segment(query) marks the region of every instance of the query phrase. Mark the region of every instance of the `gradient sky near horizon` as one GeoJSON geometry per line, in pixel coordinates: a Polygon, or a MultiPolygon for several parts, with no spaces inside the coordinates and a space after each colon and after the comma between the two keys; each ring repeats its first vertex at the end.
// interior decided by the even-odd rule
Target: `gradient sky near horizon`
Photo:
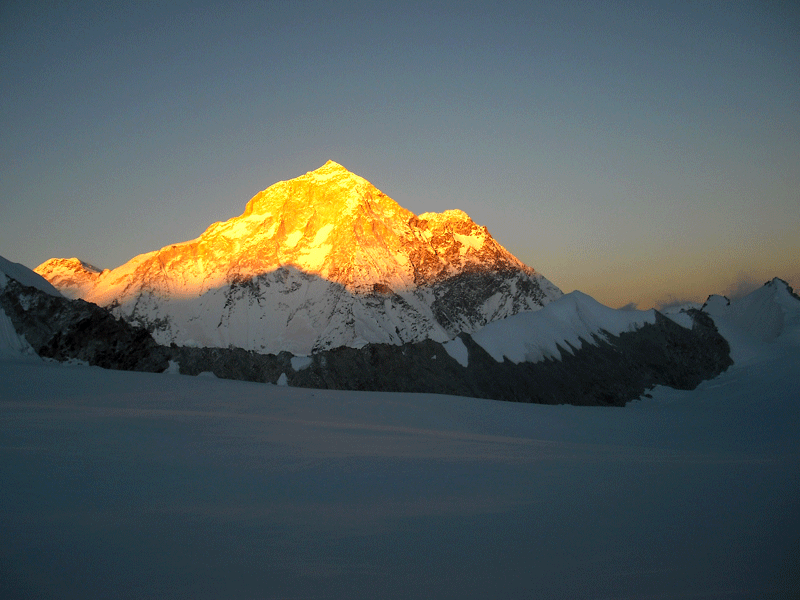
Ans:
{"type": "Polygon", "coordinates": [[[794,1],[710,2],[219,2],[35,2],[7,0],[0,5],[0,199],[0,256],[33,268],[48,258],[75,256],[103,268],[115,268],[135,255],[198,236],[211,223],[238,216],[255,193],[278,181],[296,177],[332,159],[364,177],[413,213],[461,208],[509,250],[567,292],[578,288],[612,307],[633,304],[643,308],[686,299],[701,300],[711,292],[737,293],[778,275],[800,288],[800,7],[794,1]]]}

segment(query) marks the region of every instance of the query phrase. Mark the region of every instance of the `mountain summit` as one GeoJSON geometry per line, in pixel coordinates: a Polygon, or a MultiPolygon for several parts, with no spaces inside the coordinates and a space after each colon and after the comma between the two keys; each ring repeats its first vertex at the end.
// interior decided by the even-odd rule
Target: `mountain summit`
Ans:
{"type": "Polygon", "coordinates": [[[445,342],[462,331],[471,332],[490,322],[525,310],[535,310],[561,295],[561,291],[498,244],[484,227],[478,226],[461,210],[414,215],[367,181],[331,160],[323,166],[294,179],[279,182],[252,197],[241,216],[212,225],[198,238],[135,257],[117,269],[101,271],[76,259],[51,259],[34,269],[68,297],[78,297],[109,308],[116,316],[147,328],[159,343],[223,347],[233,346],[263,352],[289,351],[299,355],[340,346],[358,347],[370,342],[399,344],[428,338],[445,342]]]}

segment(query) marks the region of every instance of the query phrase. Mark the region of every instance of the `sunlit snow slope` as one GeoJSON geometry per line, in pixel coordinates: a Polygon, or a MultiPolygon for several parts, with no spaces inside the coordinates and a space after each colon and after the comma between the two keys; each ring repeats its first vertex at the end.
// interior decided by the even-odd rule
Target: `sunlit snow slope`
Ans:
{"type": "Polygon", "coordinates": [[[79,297],[112,309],[115,314],[147,328],[159,343],[224,347],[233,346],[265,352],[286,350],[299,354],[345,345],[358,347],[370,342],[397,344],[429,338],[445,342],[461,331],[471,332],[489,322],[523,311],[535,310],[562,294],[553,284],[514,257],[463,212],[456,210],[415,216],[365,180],[332,161],[294,180],[280,182],[252,197],[242,216],[211,225],[199,238],[139,256],[118,268],[101,272],[76,259],[51,259],[35,269],[71,297],[79,297]]]}

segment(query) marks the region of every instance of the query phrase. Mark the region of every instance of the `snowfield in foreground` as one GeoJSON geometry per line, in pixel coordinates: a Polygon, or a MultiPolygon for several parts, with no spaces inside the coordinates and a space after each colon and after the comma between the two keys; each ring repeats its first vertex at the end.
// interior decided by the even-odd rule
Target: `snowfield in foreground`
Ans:
{"type": "Polygon", "coordinates": [[[799,347],[791,344],[757,354],[758,342],[750,340],[749,360],[691,392],[656,387],[652,396],[620,409],[530,405],[432,395],[317,391],[176,375],[121,372],[60,365],[25,357],[0,362],[0,593],[3,598],[638,598],[788,598],[797,592],[800,555],[799,347]]]}

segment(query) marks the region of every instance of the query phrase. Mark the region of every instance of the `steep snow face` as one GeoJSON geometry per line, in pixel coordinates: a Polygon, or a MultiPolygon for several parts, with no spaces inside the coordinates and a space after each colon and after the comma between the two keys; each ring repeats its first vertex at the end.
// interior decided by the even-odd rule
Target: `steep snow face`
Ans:
{"type": "Polygon", "coordinates": [[[95,284],[101,270],[76,258],[63,259],[53,258],[36,267],[35,272],[56,287],[66,297],[72,299],[83,297],[95,284]]]}
{"type": "Polygon", "coordinates": [[[3,309],[0,306],[0,360],[7,359],[17,359],[21,357],[36,357],[36,353],[24,337],[18,334],[13,324],[3,309]]]}
{"type": "Polygon", "coordinates": [[[561,295],[557,287],[513,256],[461,211],[415,216],[365,180],[332,161],[294,180],[280,182],[252,197],[241,216],[209,227],[199,238],[139,256],[116,269],[100,272],[78,261],[48,261],[36,269],[68,294],[111,308],[116,315],[148,328],[158,342],[225,347],[230,345],[263,352],[288,350],[298,355],[343,345],[358,346],[371,342],[396,344],[429,338],[444,342],[462,331],[471,332],[489,322],[523,311],[535,310],[561,295]]]}
{"type": "MultiPolygon", "coordinates": [[[[9,279],[15,280],[23,285],[37,289],[53,296],[60,296],[59,292],[53,286],[40,276],[21,264],[11,262],[0,255],[0,290],[6,289],[9,279]]],[[[12,322],[1,306],[0,309],[0,359],[27,357],[36,357],[35,352],[23,335],[18,334],[12,322]]]]}
{"type": "Polygon", "coordinates": [[[538,312],[519,314],[504,320],[491,323],[472,335],[473,339],[500,363],[506,358],[514,363],[537,362],[545,358],[561,359],[559,347],[567,352],[572,348],[581,348],[583,341],[591,343],[594,336],[603,336],[607,333],[614,335],[637,329],[646,323],[655,323],[655,311],[618,310],[606,307],[582,292],[574,291],[549,304],[538,312]]]}
{"type": "Polygon", "coordinates": [[[776,352],[780,353],[788,346],[800,347],[800,299],[783,279],[775,278],[746,296],[732,301],[723,296],[711,295],[704,305],[702,310],[712,317],[719,330],[731,345],[731,356],[735,363],[742,364],[761,359],[776,352]]]}
{"type": "Polygon", "coordinates": [[[14,263],[0,256],[0,289],[5,288],[6,276],[16,280],[23,285],[36,288],[50,295],[57,296],[62,295],[56,287],[40,275],[18,263],[14,263]]]}

